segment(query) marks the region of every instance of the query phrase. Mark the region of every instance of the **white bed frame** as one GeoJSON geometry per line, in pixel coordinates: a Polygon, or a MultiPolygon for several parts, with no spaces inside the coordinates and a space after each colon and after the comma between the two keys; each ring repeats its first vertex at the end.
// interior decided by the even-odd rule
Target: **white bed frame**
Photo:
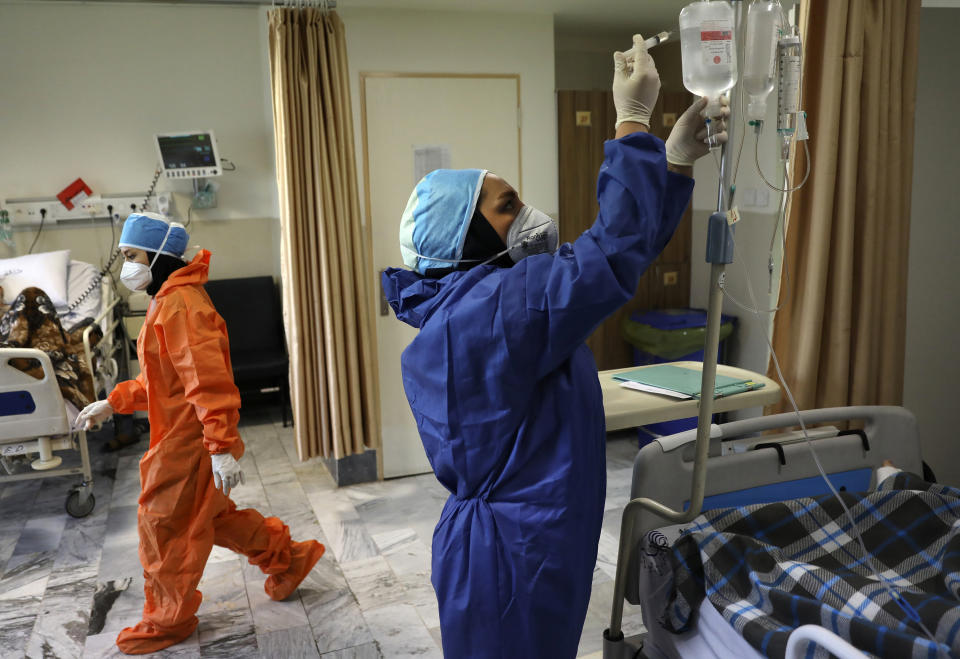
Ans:
{"type": "Polygon", "coordinates": [[[101,305],[100,312],[93,324],[85,328],[83,335],[84,352],[86,361],[94,378],[95,394],[102,390],[109,393],[117,381],[119,370],[117,359],[118,353],[125,353],[126,346],[117,346],[116,333],[121,321],[119,315],[115,311],[121,300],[110,277],[106,276],[101,279],[101,305]],[[103,336],[96,346],[91,346],[91,336],[96,326],[100,326],[103,336]],[[95,370],[93,365],[98,363],[101,367],[95,370]]]}
{"type": "MultiPolygon", "coordinates": [[[[95,504],[92,471],[85,430],[74,430],[51,363],[47,353],[36,349],[0,348],[0,395],[19,396],[24,406],[24,413],[0,416],[0,456],[5,460],[13,456],[39,454],[31,464],[32,472],[0,476],[0,484],[16,481],[73,475],[81,475],[81,482],[69,491],[66,502],[66,512],[75,517],[83,517],[91,513],[95,504]],[[37,359],[43,367],[43,378],[39,380],[13,367],[9,361],[18,358],[37,359]],[[63,460],[53,452],[67,449],[80,451],[81,465],[58,469],[63,460]]],[[[112,390],[118,374],[116,355],[118,347],[115,335],[119,320],[115,311],[120,299],[109,277],[103,277],[101,285],[101,310],[94,323],[83,332],[84,358],[93,377],[95,392],[112,390]],[[103,337],[94,347],[91,337],[96,325],[103,330],[103,337]]]]}
{"type": "MultiPolygon", "coordinates": [[[[641,542],[647,532],[670,523],[637,502],[641,499],[655,496],[669,506],[682,510],[690,498],[691,482],[694,478],[694,447],[698,431],[692,430],[655,440],[641,449],[634,463],[631,498],[623,513],[610,627],[603,634],[603,659],[633,659],[641,656],[646,634],[625,638],[621,629],[624,600],[640,605],[638,558],[641,542]]],[[[709,456],[705,463],[705,496],[717,495],[772,484],[819,476],[819,472],[801,432],[783,430],[798,426],[796,414],[786,413],[711,426],[709,456]],[[764,434],[779,429],[778,435],[764,434]]],[[[808,410],[801,413],[814,447],[827,473],[834,473],[863,468],[877,469],[887,459],[906,471],[922,474],[923,468],[915,419],[907,409],[891,406],[861,406],[808,410]],[[843,424],[848,422],[863,425],[863,430],[848,435],[834,426],[812,427],[819,424],[843,424]]],[[[874,475],[870,486],[876,486],[874,475]]]]}

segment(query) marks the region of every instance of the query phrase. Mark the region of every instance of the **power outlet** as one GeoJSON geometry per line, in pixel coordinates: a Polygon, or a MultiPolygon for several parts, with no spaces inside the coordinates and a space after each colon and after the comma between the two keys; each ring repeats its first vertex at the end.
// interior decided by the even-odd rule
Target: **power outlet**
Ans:
{"type": "Polygon", "coordinates": [[[75,204],[74,208],[69,211],[64,207],[57,208],[53,218],[58,221],[62,220],[77,219],[88,219],[107,216],[105,206],[99,196],[89,197],[80,202],[75,204]]]}
{"type": "Polygon", "coordinates": [[[769,207],[771,200],[770,188],[765,187],[757,188],[747,187],[742,188],[738,188],[736,196],[738,206],[742,208],[765,208],[769,207]]]}
{"type": "MultiPolygon", "coordinates": [[[[4,207],[8,210],[11,224],[16,225],[40,225],[44,210],[46,214],[45,223],[65,223],[107,218],[107,205],[112,206],[112,220],[122,222],[132,211],[140,209],[145,193],[131,194],[95,197],[90,197],[77,204],[68,211],[57,198],[17,199],[6,200],[4,207]]],[[[145,210],[157,211],[156,198],[152,196],[149,201],[145,210]]]]}
{"type": "MultiPolygon", "coordinates": [[[[134,195],[103,196],[101,201],[105,209],[107,205],[112,205],[112,219],[116,222],[121,222],[125,220],[129,214],[140,211],[144,199],[145,193],[134,195]]],[[[147,202],[146,207],[142,210],[152,212],[158,212],[157,197],[153,194],[147,202]]]]}
{"type": "Polygon", "coordinates": [[[770,204],[770,190],[765,187],[761,188],[758,188],[756,192],[756,205],[761,208],[767,208],[770,204]]]}
{"type": "Polygon", "coordinates": [[[8,211],[11,224],[16,225],[40,224],[43,218],[43,213],[46,213],[46,218],[52,221],[51,212],[55,204],[60,205],[59,200],[54,199],[50,200],[24,201],[17,202],[9,200],[4,204],[8,211]]]}

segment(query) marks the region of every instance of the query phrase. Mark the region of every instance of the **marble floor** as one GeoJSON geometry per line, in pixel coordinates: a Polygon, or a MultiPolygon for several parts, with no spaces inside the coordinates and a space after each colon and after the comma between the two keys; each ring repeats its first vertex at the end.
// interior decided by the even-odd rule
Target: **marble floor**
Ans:
{"type": "MultiPolygon", "coordinates": [[[[447,493],[430,474],[338,489],[324,467],[315,460],[302,464],[296,459],[291,428],[284,428],[268,410],[245,410],[241,429],[248,451],[242,461],[247,483],[231,493],[237,504],[283,518],[295,539],[317,538],[327,546],[327,552],[293,598],[273,603],[263,591],[263,575],[235,554],[215,546],[199,588],[203,594],[198,630],[184,642],[154,656],[176,657],[372,659],[378,657],[442,657],[437,603],[430,582],[430,539],[447,493]]],[[[75,478],[53,478],[0,485],[0,657],[92,658],[121,656],[114,644],[117,631],[138,621],[143,604],[143,579],[137,553],[136,502],[139,491],[138,463],[147,441],[115,453],[100,453],[99,442],[93,439],[96,507],[89,517],[74,520],[64,512],[64,499],[75,478]]],[[[636,452],[636,436],[611,437],[608,443],[608,495],[591,600],[578,653],[582,657],[600,657],[602,631],[608,625],[622,509],[628,499],[632,459],[636,452]]],[[[643,630],[638,608],[626,606],[623,630],[630,635],[643,630]]],[[[65,462],[77,454],[64,452],[65,462]]]]}

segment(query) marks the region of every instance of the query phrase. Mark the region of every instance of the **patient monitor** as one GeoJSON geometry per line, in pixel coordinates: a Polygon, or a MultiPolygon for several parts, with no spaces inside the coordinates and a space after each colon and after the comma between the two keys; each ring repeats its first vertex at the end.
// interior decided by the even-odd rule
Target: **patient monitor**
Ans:
{"type": "Polygon", "coordinates": [[[169,179],[194,179],[221,175],[223,171],[221,165],[215,137],[212,130],[187,132],[156,134],[156,145],[164,175],[169,179]]]}

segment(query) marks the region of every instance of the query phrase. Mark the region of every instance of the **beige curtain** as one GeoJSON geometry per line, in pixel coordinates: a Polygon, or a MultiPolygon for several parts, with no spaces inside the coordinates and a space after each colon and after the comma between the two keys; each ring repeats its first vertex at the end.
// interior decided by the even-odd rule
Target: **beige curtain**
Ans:
{"type": "MultiPolygon", "coordinates": [[[[920,0],[802,0],[800,26],[804,44],[802,103],[807,110],[813,171],[806,186],[794,194],[788,214],[787,261],[790,268],[789,296],[775,320],[773,344],[800,409],[830,406],[901,403],[904,368],[906,294],[918,32],[920,0]]],[[[802,155],[794,162],[792,181],[800,181],[807,167],[802,155]]],[[[790,409],[784,400],[775,411],[790,409]]],[[[770,376],[777,377],[771,363],[770,376]]]]}
{"type": "Polygon", "coordinates": [[[317,9],[282,8],[269,11],[269,38],[277,170],[281,218],[281,248],[284,318],[291,363],[291,395],[299,456],[302,460],[319,455],[336,459],[376,447],[380,437],[375,369],[376,360],[369,292],[371,288],[362,235],[344,29],[338,14],[317,9]]]}

